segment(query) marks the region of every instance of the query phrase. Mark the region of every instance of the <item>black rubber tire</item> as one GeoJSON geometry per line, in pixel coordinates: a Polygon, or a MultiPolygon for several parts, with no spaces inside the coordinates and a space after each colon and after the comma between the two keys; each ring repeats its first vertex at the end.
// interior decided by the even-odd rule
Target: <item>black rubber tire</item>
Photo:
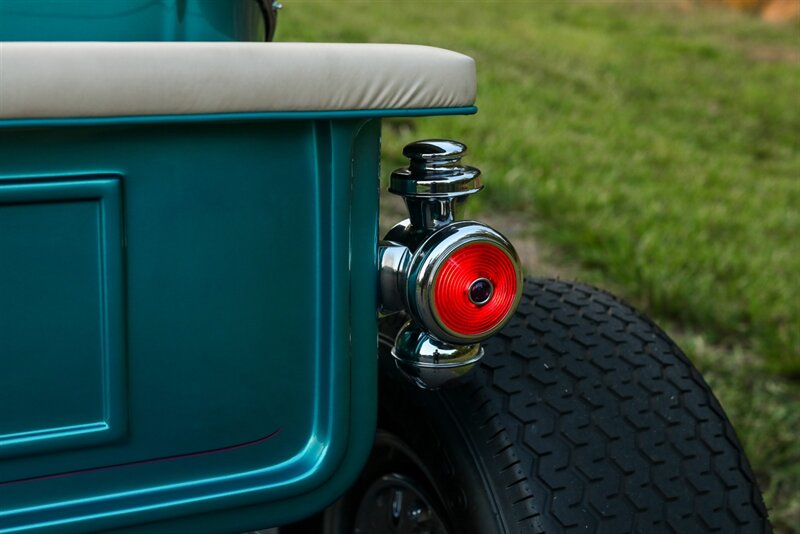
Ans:
{"type": "MultiPolygon", "coordinates": [[[[424,392],[400,378],[398,372],[385,366],[381,379],[379,426],[406,441],[424,464],[453,534],[578,532],[582,533],[675,532],[770,533],[764,502],[731,424],[705,382],[679,348],[651,321],[615,297],[591,287],[554,280],[526,280],[521,305],[510,323],[499,335],[484,344],[486,353],[481,363],[459,386],[437,392],[424,392]]],[[[364,473],[380,472],[373,460],[364,473]]],[[[357,494],[344,499],[357,500],[357,494]]]]}

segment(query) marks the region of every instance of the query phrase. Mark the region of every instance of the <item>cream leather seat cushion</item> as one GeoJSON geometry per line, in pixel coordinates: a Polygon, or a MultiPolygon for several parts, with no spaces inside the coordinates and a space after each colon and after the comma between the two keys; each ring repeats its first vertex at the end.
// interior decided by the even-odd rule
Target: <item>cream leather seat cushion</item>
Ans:
{"type": "Polygon", "coordinates": [[[473,105],[476,91],[475,67],[472,58],[448,50],[414,45],[373,44],[146,42],[108,43],[0,42],[0,119],[86,117],[285,111],[371,110],[460,107],[473,105]]]}

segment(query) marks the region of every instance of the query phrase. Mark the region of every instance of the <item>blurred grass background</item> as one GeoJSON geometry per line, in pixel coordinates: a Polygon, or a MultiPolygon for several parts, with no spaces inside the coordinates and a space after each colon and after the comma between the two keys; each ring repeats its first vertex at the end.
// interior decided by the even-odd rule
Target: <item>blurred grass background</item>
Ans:
{"type": "Polygon", "coordinates": [[[613,290],[657,318],[702,371],[729,414],[756,470],[777,531],[800,532],[800,231],[800,26],[797,21],[773,26],[745,13],[689,1],[560,2],[556,1],[451,2],[341,1],[289,1],[281,13],[277,41],[392,42],[427,44],[457,50],[477,59],[480,112],[476,116],[387,121],[384,130],[384,173],[404,164],[400,149],[410,140],[429,137],[459,138],[471,147],[469,162],[483,169],[487,189],[476,198],[473,211],[513,213],[540,245],[548,262],[527,268],[527,275],[555,275],[563,273],[613,290]]]}

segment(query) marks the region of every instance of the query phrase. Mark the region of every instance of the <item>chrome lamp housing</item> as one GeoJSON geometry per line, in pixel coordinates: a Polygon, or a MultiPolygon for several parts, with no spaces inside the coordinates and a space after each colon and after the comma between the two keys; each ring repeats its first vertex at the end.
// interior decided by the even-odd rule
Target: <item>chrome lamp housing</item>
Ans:
{"type": "Polygon", "coordinates": [[[389,192],[403,196],[411,217],[395,225],[387,234],[379,249],[379,277],[382,314],[404,312],[409,318],[396,337],[392,353],[398,368],[422,388],[433,389],[441,387],[469,371],[484,355],[479,343],[492,336],[508,322],[518,304],[522,287],[522,275],[519,258],[513,246],[503,235],[486,225],[475,221],[459,220],[464,203],[469,196],[481,190],[480,170],[459,164],[466,151],[464,144],[447,140],[427,140],[406,145],[403,154],[410,158],[410,166],[392,172],[389,192]],[[452,307],[444,290],[437,291],[437,283],[446,284],[438,279],[446,262],[454,262],[449,270],[459,269],[458,253],[474,245],[484,245],[506,265],[512,279],[507,272],[502,289],[506,294],[499,311],[495,296],[495,274],[478,258],[479,266],[471,270],[455,295],[467,305],[454,316],[467,318],[470,313],[483,313],[480,307],[491,304],[495,320],[479,328],[465,329],[444,314],[440,307],[452,307]]]}

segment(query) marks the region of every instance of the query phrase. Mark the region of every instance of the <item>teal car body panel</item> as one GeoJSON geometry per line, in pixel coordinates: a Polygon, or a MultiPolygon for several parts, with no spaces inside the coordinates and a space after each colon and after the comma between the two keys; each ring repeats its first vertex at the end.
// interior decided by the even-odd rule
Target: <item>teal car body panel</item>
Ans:
{"type": "Polygon", "coordinates": [[[255,0],[37,0],[0,0],[0,39],[7,41],[230,41],[265,41],[266,32],[262,9],[255,0]]]}
{"type": "Polygon", "coordinates": [[[42,527],[102,530],[125,524],[127,514],[146,514],[148,520],[287,498],[319,486],[336,473],[344,456],[368,447],[374,423],[375,391],[375,274],[379,121],[365,119],[191,123],[174,122],[90,127],[5,128],[0,135],[0,250],[2,373],[0,377],[0,462],[0,531],[42,527]]]}
{"type": "MultiPolygon", "coordinates": [[[[240,532],[303,518],[332,502],[355,480],[372,447],[377,409],[377,235],[381,117],[475,113],[475,107],[410,110],[313,111],[195,115],[0,120],[0,532],[173,531],[240,532]]],[[[0,40],[261,40],[263,25],[255,1],[184,0],[153,2],[144,0],[47,2],[0,0],[0,40]]]]}

